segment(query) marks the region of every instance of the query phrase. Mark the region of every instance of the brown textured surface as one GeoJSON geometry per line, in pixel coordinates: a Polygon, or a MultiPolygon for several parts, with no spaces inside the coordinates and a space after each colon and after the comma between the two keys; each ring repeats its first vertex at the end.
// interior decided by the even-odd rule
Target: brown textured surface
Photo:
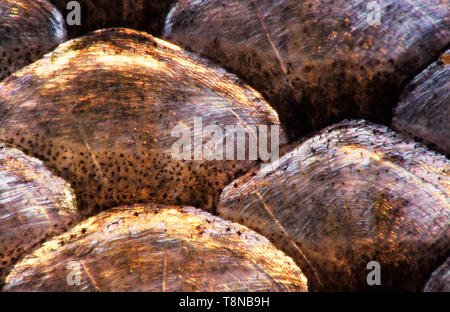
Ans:
{"type": "MultiPolygon", "coordinates": [[[[210,67],[204,62],[179,48],[144,33],[125,29],[110,29],[62,44],[52,53],[0,84],[0,140],[12,143],[41,159],[54,171],[71,183],[78,196],[85,213],[118,205],[153,201],[162,203],[195,205],[207,209],[213,209],[222,188],[256,162],[247,160],[239,161],[179,161],[172,158],[171,145],[180,138],[171,136],[172,128],[177,125],[192,127],[194,117],[203,117],[203,126],[217,124],[224,129],[226,125],[278,124],[278,116],[257,92],[243,84],[235,76],[215,67],[210,67]]],[[[280,131],[280,145],[287,140],[280,131]]],[[[203,147],[212,139],[203,137],[203,147]]]]}
{"type": "MultiPolygon", "coordinates": [[[[81,25],[67,25],[68,33],[70,38],[78,37],[92,31],[104,28],[113,27],[126,27],[144,31],[157,36],[161,34],[166,16],[172,4],[176,0],[76,0],[80,3],[81,9],[81,25]]],[[[65,19],[72,10],[67,10],[67,3],[72,0],[50,0],[63,14],[65,19]]]]}
{"type": "Polygon", "coordinates": [[[68,232],[53,239],[15,266],[7,278],[4,290],[9,291],[307,291],[306,278],[292,260],[277,249],[265,238],[244,227],[219,218],[191,207],[179,207],[150,204],[131,207],[122,207],[94,216],[78,225],[68,232]],[[69,286],[66,279],[69,272],[66,265],[72,262],[80,263],[80,285],[69,286]]]}
{"type": "Polygon", "coordinates": [[[423,140],[427,143],[434,144],[437,149],[442,151],[450,156],[450,62],[446,61],[450,56],[450,49],[435,62],[429,66],[417,76],[408,84],[400,97],[400,101],[395,108],[392,125],[396,130],[408,133],[423,140]]]}
{"type": "Polygon", "coordinates": [[[46,53],[50,51],[60,43],[66,40],[66,29],[61,15],[54,6],[44,0],[10,0],[6,1],[2,0],[0,3],[0,81],[14,72],[40,58],[46,53]]]}
{"type": "Polygon", "coordinates": [[[81,219],[78,210],[74,192],[68,183],[51,173],[42,162],[27,155],[16,149],[0,143],[0,286],[6,274],[8,269],[25,254],[30,252],[33,248],[38,246],[46,239],[65,231],[81,219]]]}
{"type": "Polygon", "coordinates": [[[344,0],[315,1],[281,0],[180,0],[177,7],[169,15],[164,36],[186,48],[208,57],[243,78],[264,95],[269,102],[280,114],[280,118],[294,138],[346,118],[362,118],[386,124],[390,123],[399,86],[435,59],[442,49],[450,43],[450,26],[448,0],[397,0],[381,1],[381,26],[372,26],[367,23],[369,0],[348,1],[344,0]]]}
{"type": "Polygon", "coordinates": [[[435,271],[433,273],[428,281],[425,286],[424,292],[450,292],[450,258],[446,258],[448,259],[435,271]]]}
{"type": "Polygon", "coordinates": [[[278,247],[294,258],[310,280],[310,290],[422,290],[426,280],[450,248],[450,162],[444,157],[428,150],[402,136],[389,131],[386,127],[368,124],[362,121],[346,121],[340,124],[330,127],[304,142],[277,162],[261,170],[255,176],[247,175],[236,180],[224,189],[218,207],[218,214],[224,218],[246,225],[267,237],[278,247]],[[369,287],[366,282],[366,265],[371,261],[378,261],[381,265],[381,286],[369,287]]]}

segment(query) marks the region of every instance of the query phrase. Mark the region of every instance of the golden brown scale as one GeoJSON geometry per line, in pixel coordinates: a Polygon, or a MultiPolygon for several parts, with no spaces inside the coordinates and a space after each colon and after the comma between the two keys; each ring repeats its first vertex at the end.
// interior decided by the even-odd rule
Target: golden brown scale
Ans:
{"type": "Polygon", "coordinates": [[[149,204],[117,208],[99,214],[79,224],[71,230],[50,240],[15,266],[6,280],[4,291],[307,291],[307,280],[301,271],[290,258],[277,249],[265,238],[243,226],[226,221],[195,208],[149,204]]]}
{"type": "Polygon", "coordinates": [[[405,88],[400,97],[400,101],[396,106],[394,112],[394,117],[392,123],[393,128],[399,131],[405,132],[421,139],[438,150],[450,155],[450,50],[441,55],[438,60],[429,66],[412,80],[405,88]]]}
{"type": "MultiPolygon", "coordinates": [[[[157,36],[161,34],[163,27],[165,18],[174,0],[122,0],[118,1],[104,0],[77,0],[81,7],[80,21],[81,25],[67,25],[69,38],[73,38],[81,36],[95,30],[111,27],[125,27],[144,31],[157,36]]],[[[67,4],[72,0],[50,0],[59,10],[63,14],[65,19],[74,11],[74,8],[67,9],[67,4]]],[[[69,20],[72,20],[73,16],[69,16],[69,20]]]]}
{"type": "Polygon", "coordinates": [[[24,255],[31,252],[34,248],[39,246],[45,240],[63,232],[81,220],[74,191],[67,182],[51,173],[40,160],[35,159],[12,147],[0,143],[0,286],[10,268],[24,255]]]}
{"type": "MultiPolygon", "coordinates": [[[[213,67],[179,48],[144,33],[126,29],[108,29],[62,44],[52,53],[0,84],[0,139],[16,145],[45,162],[53,171],[70,182],[76,191],[85,214],[118,205],[152,201],[175,204],[192,204],[209,210],[213,209],[224,186],[256,164],[256,161],[188,160],[175,160],[171,151],[173,144],[180,139],[171,135],[172,130],[177,124],[192,128],[194,117],[203,117],[203,126],[217,124],[223,129],[228,125],[270,125],[279,124],[277,115],[258,93],[221,69],[213,67]]],[[[287,141],[280,129],[280,145],[287,141]]],[[[210,142],[211,138],[203,137],[203,146],[210,142]]]]}
{"type": "Polygon", "coordinates": [[[166,22],[165,38],[209,58],[242,78],[263,94],[280,115],[280,119],[294,138],[322,128],[345,118],[362,118],[386,124],[390,123],[399,87],[425,66],[431,63],[450,42],[449,13],[447,1],[421,0],[399,0],[380,1],[380,25],[372,26],[377,19],[371,17],[375,11],[368,6],[369,0],[348,1],[344,0],[323,1],[273,0],[181,0],[170,13],[166,22]]]}
{"type": "Polygon", "coordinates": [[[234,181],[224,189],[217,210],[221,217],[247,226],[264,235],[296,261],[310,281],[310,290],[370,290],[401,290],[420,291],[431,273],[450,249],[450,163],[448,159],[429,150],[401,135],[397,135],[384,127],[360,121],[347,121],[328,128],[303,142],[276,162],[253,175],[246,175],[234,181]],[[366,280],[368,273],[367,266],[370,261],[378,261],[381,266],[381,286],[369,286],[366,280]]]}
{"type": "Polygon", "coordinates": [[[45,0],[4,0],[0,2],[0,81],[7,77],[14,72],[42,57],[46,53],[52,50],[60,43],[66,40],[66,30],[62,16],[55,7],[45,0]]]}

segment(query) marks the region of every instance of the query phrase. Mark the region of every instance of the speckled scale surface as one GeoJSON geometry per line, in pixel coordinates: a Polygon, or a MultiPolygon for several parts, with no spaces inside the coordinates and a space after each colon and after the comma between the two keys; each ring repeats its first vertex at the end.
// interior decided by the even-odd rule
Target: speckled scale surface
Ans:
{"type": "Polygon", "coordinates": [[[425,143],[432,144],[437,149],[450,156],[450,49],[440,56],[438,60],[429,66],[412,80],[405,88],[400,97],[400,101],[396,106],[394,112],[394,117],[392,123],[393,128],[399,131],[405,132],[423,140],[425,143]]]}
{"type": "Polygon", "coordinates": [[[424,292],[450,292],[450,258],[447,258],[447,260],[433,272],[430,278],[425,285],[424,292]]]}
{"type": "Polygon", "coordinates": [[[0,143],[0,285],[1,285],[8,269],[25,254],[31,252],[33,248],[38,247],[45,240],[63,232],[81,220],[74,191],[67,182],[51,173],[40,160],[35,159],[12,147],[0,143]]]}
{"type": "Polygon", "coordinates": [[[218,207],[218,214],[224,218],[246,225],[267,237],[278,247],[294,258],[310,280],[312,290],[407,290],[420,291],[442,257],[446,255],[450,247],[450,164],[447,158],[430,151],[418,144],[381,126],[359,121],[346,121],[325,129],[318,134],[304,141],[278,161],[260,171],[255,175],[247,175],[237,179],[224,189],[218,207]],[[381,265],[381,286],[372,287],[367,284],[366,277],[369,272],[366,267],[370,261],[378,261],[381,265]]]}
{"type": "Polygon", "coordinates": [[[55,7],[45,0],[10,0],[6,1],[0,1],[0,81],[7,77],[12,73],[42,57],[46,53],[52,50],[60,43],[66,40],[66,30],[62,16],[55,7]]]}
{"type": "MultiPolygon", "coordinates": [[[[188,160],[175,160],[172,154],[172,146],[180,138],[172,135],[172,129],[179,124],[193,129],[194,117],[202,117],[203,127],[215,124],[224,129],[226,125],[279,125],[277,114],[256,91],[245,85],[234,76],[217,67],[211,67],[203,61],[177,47],[142,32],[126,29],[108,29],[62,44],[52,53],[4,81],[0,86],[0,139],[16,145],[44,161],[46,165],[70,182],[77,192],[83,211],[87,213],[119,205],[153,201],[162,203],[195,205],[207,209],[213,208],[223,187],[252,166],[256,161],[188,160]]],[[[202,147],[213,141],[211,137],[203,137],[202,147]]],[[[287,140],[280,129],[280,145],[287,140]]]]}
{"type": "MultiPolygon", "coordinates": [[[[147,32],[157,36],[161,34],[166,16],[171,6],[175,1],[173,0],[109,0],[76,0],[80,4],[81,12],[81,25],[67,25],[68,34],[70,38],[78,37],[99,29],[111,27],[126,27],[147,32]]],[[[70,12],[74,12],[73,8],[67,10],[67,4],[72,0],[50,0],[60,11],[66,20],[70,12]]],[[[69,16],[69,21],[74,17],[69,16]]]]}
{"type": "Polygon", "coordinates": [[[17,264],[6,279],[4,291],[307,291],[306,278],[292,260],[276,248],[265,238],[243,226],[226,221],[195,208],[150,204],[116,208],[87,219],[69,231],[47,242],[40,248],[17,264]],[[79,268],[79,273],[69,276],[69,280],[75,280],[78,274],[80,283],[70,286],[67,282],[70,268],[79,268]]]}
{"type": "Polygon", "coordinates": [[[362,118],[385,124],[390,123],[399,87],[436,58],[443,49],[450,44],[450,26],[448,2],[443,0],[399,0],[380,1],[380,25],[373,26],[371,14],[376,12],[368,6],[369,0],[348,1],[344,0],[315,1],[281,0],[202,0],[180,0],[168,16],[164,36],[190,50],[198,52],[237,74],[262,93],[279,113],[281,121],[285,124],[294,138],[347,118],[362,118]]]}

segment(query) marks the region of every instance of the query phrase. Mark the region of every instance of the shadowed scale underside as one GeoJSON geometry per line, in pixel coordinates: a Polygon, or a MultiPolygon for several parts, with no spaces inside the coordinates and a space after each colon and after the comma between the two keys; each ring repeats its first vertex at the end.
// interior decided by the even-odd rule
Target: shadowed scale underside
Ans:
{"type": "Polygon", "coordinates": [[[434,145],[439,150],[450,156],[450,49],[439,57],[438,61],[433,63],[413,79],[405,88],[400,97],[400,101],[395,107],[392,125],[395,130],[401,131],[407,133],[423,140],[425,142],[434,145]]]}
{"type": "Polygon", "coordinates": [[[67,182],[51,173],[40,160],[33,158],[14,148],[0,143],[0,286],[10,267],[24,255],[30,252],[33,248],[37,247],[44,241],[67,230],[81,220],[74,191],[67,182]]]}
{"type": "Polygon", "coordinates": [[[165,18],[171,6],[176,0],[122,0],[118,1],[104,0],[76,0],[80,5],[80,25],[74,24],[76,21],[76,6],[66,7],[71,0],[50,0],[59,10],[63,15],[65,20],[71,21],[71,25],[66,25],[69,38],[75,38],[96,30],[104,28],[117,27],[125,27],[148,32],[153,35],[159,36],[163,28],[165,18]]]}

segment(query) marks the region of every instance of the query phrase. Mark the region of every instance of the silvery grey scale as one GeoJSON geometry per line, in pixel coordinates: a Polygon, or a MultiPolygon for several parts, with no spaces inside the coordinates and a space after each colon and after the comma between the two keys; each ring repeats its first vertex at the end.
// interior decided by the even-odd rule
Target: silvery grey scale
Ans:
{"type": "Polygon", "coordinates": [[[385,127],[361,121],[346,121],[329,127],[298,144],[296,148],[254,175],[249,174],[239,178],[226,187],[221,195],[217,211],[221,217],[243,224],[265,236],[294,259],[308,278],[310,290],[398,290],[421,291],[430,275],[450,249],[450,163],[448,159],[403,136],[395,133],[385,127]],[[367,264],[376,260],[381,266],[381,285],[373,287],[367,283],[367,264]]]}
{"type": "Polygon", "coordinates": [[[361,118],[388,125],[392,118],[392,110],[401,86],[426,66],[432,63],[443,49],[450,44],[450,12],[447,0],[389,0],[385,1],[307,0],[180,0],[168,15],[164,37],[188,49],[207,57],[238,75],[263,94],[268,101],[280,113],[280,119],[294,138],[347,118],[361,118]]]}
{"type": "MultiPolygon", "coordinates": [[[[68,25],[70,0],[0,0],[0,289],[8,291],[352,291],[449,291],[448,252],[450,248],[450,162],[437,152],[448,153],[450,11],[447,0],[328,1],[262,0],[122,0],[79,0],[81,25],[68,25]],[[280,160],[260,166],[261,160],[225,160],[191,159],[195,152],[174,156],[181,129],[194,138],[206,128],[194,130],[195,120],[202,119],[202,126],[280,126],[280,160]],[[373,263],[380,263],[381,285],[370,286],[369,279],[373,263]],[[345,118],[362,118],[392,126],[396,133],[386,127],[361,120],[352,120],[326,127],[345,118]],[[164,40],[158,39],[167,11],[176,2],[165,23],[164,40]]],[[[200,152],[215,145],[221,138],[202,135],[200,152]]],[[[252,151],[244,144],[246,158],[252,151]]]]}
{"type": "Polygon", "coordinates": [[[59,10],[63,15],[67,25],[66,25],[69,38],[75,38],[96,30],[104,28],[117,27],[125,27],[148,32],[150,34],[158,36],[162,33],[164,22],[167,14],[174,0],[122,0],[118,1],[104,0],[77,0],[78,4],[70,0],[50,0],[59,10]]]}
{"type": "Polygon", "coordinates": [[[430,278],[425,285],[424,292],[450,292],[450,258],[447,258],[447,260],[433,272],[430,278]]]}
{"type": "Polygon", "coordinates": [[[54,174],[39,160],[27,155],[13,147],[0,143],[0,286],[10,268],[26,254],[30,252],[44,241],[67,230],[81,220],[81,214],[79,213],[74,191],[68,183],[54,174]]]}
{"type": "Polygon", "coordinates": [[[450,49],[440,56],[438,60],[429,66],[412,80],[405,88],[400,97],[399,103],[395,107],[392,125],[394,129],[407,133],[421,139],[427,144],[431,144],[444,153],[450,156],[450,49]]]}

